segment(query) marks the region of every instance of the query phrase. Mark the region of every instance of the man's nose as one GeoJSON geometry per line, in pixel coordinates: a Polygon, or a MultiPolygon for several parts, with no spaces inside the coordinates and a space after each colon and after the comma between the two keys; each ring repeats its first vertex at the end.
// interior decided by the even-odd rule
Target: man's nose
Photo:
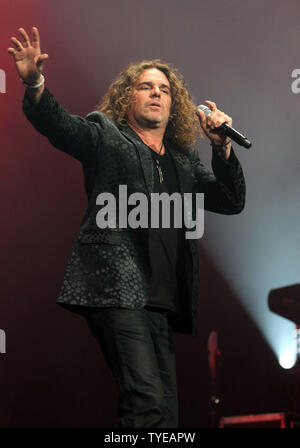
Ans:
{"type": "Polygon", "coordinates": [[[159,96],[160,98],[161,94],[160,90],[158,86],[153,86],[152,90],[151,91],[152,96],[159,96]]]}

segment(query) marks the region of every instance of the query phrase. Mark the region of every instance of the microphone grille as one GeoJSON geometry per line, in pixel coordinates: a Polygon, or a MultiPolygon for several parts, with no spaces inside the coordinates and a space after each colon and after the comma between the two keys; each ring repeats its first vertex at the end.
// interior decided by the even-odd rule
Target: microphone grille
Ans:
{"type": "Polygon", "coordinates": [[[202,104],[198,106],[197,105],[197,109],[199,109],[203,111],[206,117],[210,115],[211,111],[211,109],[207,106],[202,104]]]}

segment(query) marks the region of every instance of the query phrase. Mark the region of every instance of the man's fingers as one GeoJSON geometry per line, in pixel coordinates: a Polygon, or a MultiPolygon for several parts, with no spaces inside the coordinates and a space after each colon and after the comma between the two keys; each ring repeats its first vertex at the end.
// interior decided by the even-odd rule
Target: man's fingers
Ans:
{"type": "Polygon", "coordinates": [[[8,51],[9,53],[13,55],[15,55],[15,49],[10,47],[9,46],[8,51]]]}
{"type": "Polygon", "coordinates": [[[202,124],[203,121],[205,121],[205,115],[203,111],[199,109],[197,110],[198,114],[198,115],[202,124]]]}
{"type": "Polygon", "coordinates": [[[220,127],[222,124],[226,122],[227,123],[230,125],[232,124],[232,120],[231,117],[230,117],[221,111],[219,109],[211,114],[212,117],[211,117],[213,124],[216,128],[220,127]]]}
{"type": "Polygon", "coordinates": [[[210,116],[206,117],[206,116],[203,110],[199,109],[197,109],[197,112],[200,120],[200,124],[206,127],[208,126],[209,128],[210,120],[210,116]]]}
{"type": "Polygon", "coordinates": [[[212,111],[216,110],[217,108],[216,104],[213,102],[206,100],[205,102],[209,107],[212,111]]]}
{"type": "Polygon", "coordinates": [[[211,124],[212,128],[218,128],[224,121],[224,117],[223,119],[224,114],[220,111],[216,110],[217,111],[212,112],[210,117],[211,119],[211,124]]]}
{"type": "Polygon", "coordinates": [[[24,42],[23,41],[23,46],[26,47],[30,46],[31,45],[29,37],[27,33],[24,28],[19,28],[19,31],[22,37],[24,42]]]}
{"type": "Polygon", "coordinates": [[[36,64],[37,64],[38,67],[42,65],[45,60],[48,59],[48,54],[44,54],[40,55],[38,59],[36,64]]]}
{"type": "MultiPolygon", "coordinates": [[[[210,109],[211,109],[211,113],[206,117],[205,117],[203,113],[204,119],[206,118],[206,127],[207,126],[209,130],[216,130],[225,122],[229,124],[231,127],[232,123],[232,118],[223,112],[219,110],[214,102],[206,100],[205,102],[210,109]]],[[[200,123],[204,124],[203,117],[200,123]]],[[[198,113],[200,116],[199,112],[200,112],[198,109],[198,113]]]]}
{"type": "Polygon", "coordinates": [[[39,32],[37,27],[32,27],[32,46],[36,48],[39,48],[40,46],[40,39],[39,32]]]}
{"type": "Polygon", "coordinates": [[[11,40],[11,42],[15,45],[16,49],[20,51],[24,49],[23,45],[21,43],[16,37],[12,37],[11,40]]]}

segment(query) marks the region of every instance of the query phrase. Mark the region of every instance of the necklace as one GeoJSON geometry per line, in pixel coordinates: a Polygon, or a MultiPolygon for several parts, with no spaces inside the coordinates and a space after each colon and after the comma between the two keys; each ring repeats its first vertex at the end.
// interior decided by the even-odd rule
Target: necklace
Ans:
{"type": "MultiPolygon", "coordinates": [[[[155,157],[157,172],[158,170],[159,182],[162,183],[164,181],[163,176],[162,170],[159,162],[159,159],[155,157]]],[[[163,146],[163,141],[160,149],[160,150],[158,154],[160,156],[163,146]]]]}

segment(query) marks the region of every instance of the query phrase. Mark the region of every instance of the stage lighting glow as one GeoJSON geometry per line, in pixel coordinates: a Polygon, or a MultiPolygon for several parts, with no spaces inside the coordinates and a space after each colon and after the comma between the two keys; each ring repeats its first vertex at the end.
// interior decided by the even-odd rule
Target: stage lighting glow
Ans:
{"type": "Polygon", "coordinates": [[[297,357],[296,352],[295,350],[289,349],[290,350],[286,350],[280,354],[279,360],[279,364],[285,369],[290,369],[295,365],[297,357]]]}

